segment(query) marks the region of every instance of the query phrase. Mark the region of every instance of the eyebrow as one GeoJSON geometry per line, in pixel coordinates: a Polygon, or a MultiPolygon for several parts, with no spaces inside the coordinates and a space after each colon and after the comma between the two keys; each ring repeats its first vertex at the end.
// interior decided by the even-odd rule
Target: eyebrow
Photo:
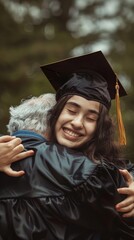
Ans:
{"type": "MultiPolygon", "coordinates": [[[[66,105],[74,106],[75,107],[80,108],[82,107],[78,104],[74,102],[70,102],[72,101],[68,102],[67,101],[66,105]]],[[[99,113],[99,112],[93,109],[89,109],[88,112],[91,113],[96,114],[98,117],[99,113]]]]}

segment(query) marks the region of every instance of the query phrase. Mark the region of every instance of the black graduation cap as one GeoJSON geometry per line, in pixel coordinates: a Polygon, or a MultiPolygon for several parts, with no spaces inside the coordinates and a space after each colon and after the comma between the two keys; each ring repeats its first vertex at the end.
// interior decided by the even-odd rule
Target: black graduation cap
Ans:
{"type": "MultiPolygon", "coordinates": [[[[62,97],[66,95],[79,95],[89,100],[94,100],[99,102],[106,106],[109,109],[111,105],[111,99],[118,98],[117,103],[118,101],[118,109],[119,123],[121,118],[120,116],[119,97],[127,95],[127,94],[120,82],[118,81],[117,77],[112,68],[105,57],[101,51],[96,52],[85,55],[70,58],[66,59],[53,63],[42,66],[40,67],[56,91],[56,99],[58,100],[62,97]]],[[[121,127],[121,133],[123,128],[121,127]]]]}
{"type": "MultiPolygon", "coordinates": [[[[57,99],[65,95],[72,94],[80,95],[85,97],[90,100],[96,100],[103,104],[107,107],[109,107],[111,99],[114,99],[116,91],[115,88],[117,77],[107,60],[101,51],[100,51],[78,57],[74,57],[66,59],[53,63],[42,66],[40,67],[54,88],[57,92],[57,99]],[[100,97],[100,101],[99,100],[100,97]]],[[[120,82],[118,80],[119,87],[119,91],[120,97],[126,95],[126,92],[120,82]]]]}

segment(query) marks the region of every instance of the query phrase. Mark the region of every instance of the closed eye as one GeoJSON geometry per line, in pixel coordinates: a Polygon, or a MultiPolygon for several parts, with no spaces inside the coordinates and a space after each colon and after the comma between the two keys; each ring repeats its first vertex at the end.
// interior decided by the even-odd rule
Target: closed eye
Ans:
{"type": "Polygon", "coordinates": [[[93,118],[87,118],[87,121],[93,122],[98,120],[94,118],[93,118]]]}
{"type": "Polygon", "coordinates": [[[98,119],[98,115],[96,114],[92,114],[88,116],[87,115],[87,120],[90,121],[97,121],[98,119]]]}
{"type": "Polygon", "coordinates": [[[67,109],[70,114],[76,114],[76,111],[69,109],[67,109]]]}

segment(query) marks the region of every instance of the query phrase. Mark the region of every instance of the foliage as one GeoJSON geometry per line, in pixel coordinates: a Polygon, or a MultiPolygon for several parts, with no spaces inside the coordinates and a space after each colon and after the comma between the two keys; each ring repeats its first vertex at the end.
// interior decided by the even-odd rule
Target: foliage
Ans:
{"type": "MultiPolygon", "coordinates": [[[[102,49],[105,54],[111,63],[128,92],[129,96],[121,100],[125,125],[127,132],[129,157],[133,160],[133,140],[134,134],[132,130],[134,117],[133,106],[133,100],[134,84],[132,83],[134,74],[133,62],[134,52],[134,20],[133,16],[134,8],[134,4],[133,0],[124,1],[108,0],[95,0],[97,1],[87,0],[83,1],[79,0],[33,0],[29,1],[15,0],[0,0],[0,26],[1,30],[0,43],[0,76],[1,80],[0,95],[0,113],[1,133],[6,133],[6,126],[9,117],[8,110],[10,105],[17,105],[21,99],[33,95],[38,95],[44,92],[53,92],[52,88],[43,74],[40,69],[40,65],[44,64],[74,55],[82,54],[102,49]]],[[[114,114],[114,107],[111,112],[114,114]]]]}

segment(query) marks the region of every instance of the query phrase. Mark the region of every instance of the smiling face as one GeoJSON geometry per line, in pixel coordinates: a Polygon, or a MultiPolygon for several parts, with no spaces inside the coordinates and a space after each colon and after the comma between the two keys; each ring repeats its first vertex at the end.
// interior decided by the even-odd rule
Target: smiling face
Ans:
{"type": "Polygon", "coordinates": [[[65,105],[59,117],[55,126],[55,132],[56,138],[58,143],[67,147],[74,148],[78,148],[82,146],[90,140],[91,140],[94,135],[97,126],[97,122],[99,115],[100,103],[95,101],[91,101],[79,96],[75,95],[69,99],[65,105]]]}

